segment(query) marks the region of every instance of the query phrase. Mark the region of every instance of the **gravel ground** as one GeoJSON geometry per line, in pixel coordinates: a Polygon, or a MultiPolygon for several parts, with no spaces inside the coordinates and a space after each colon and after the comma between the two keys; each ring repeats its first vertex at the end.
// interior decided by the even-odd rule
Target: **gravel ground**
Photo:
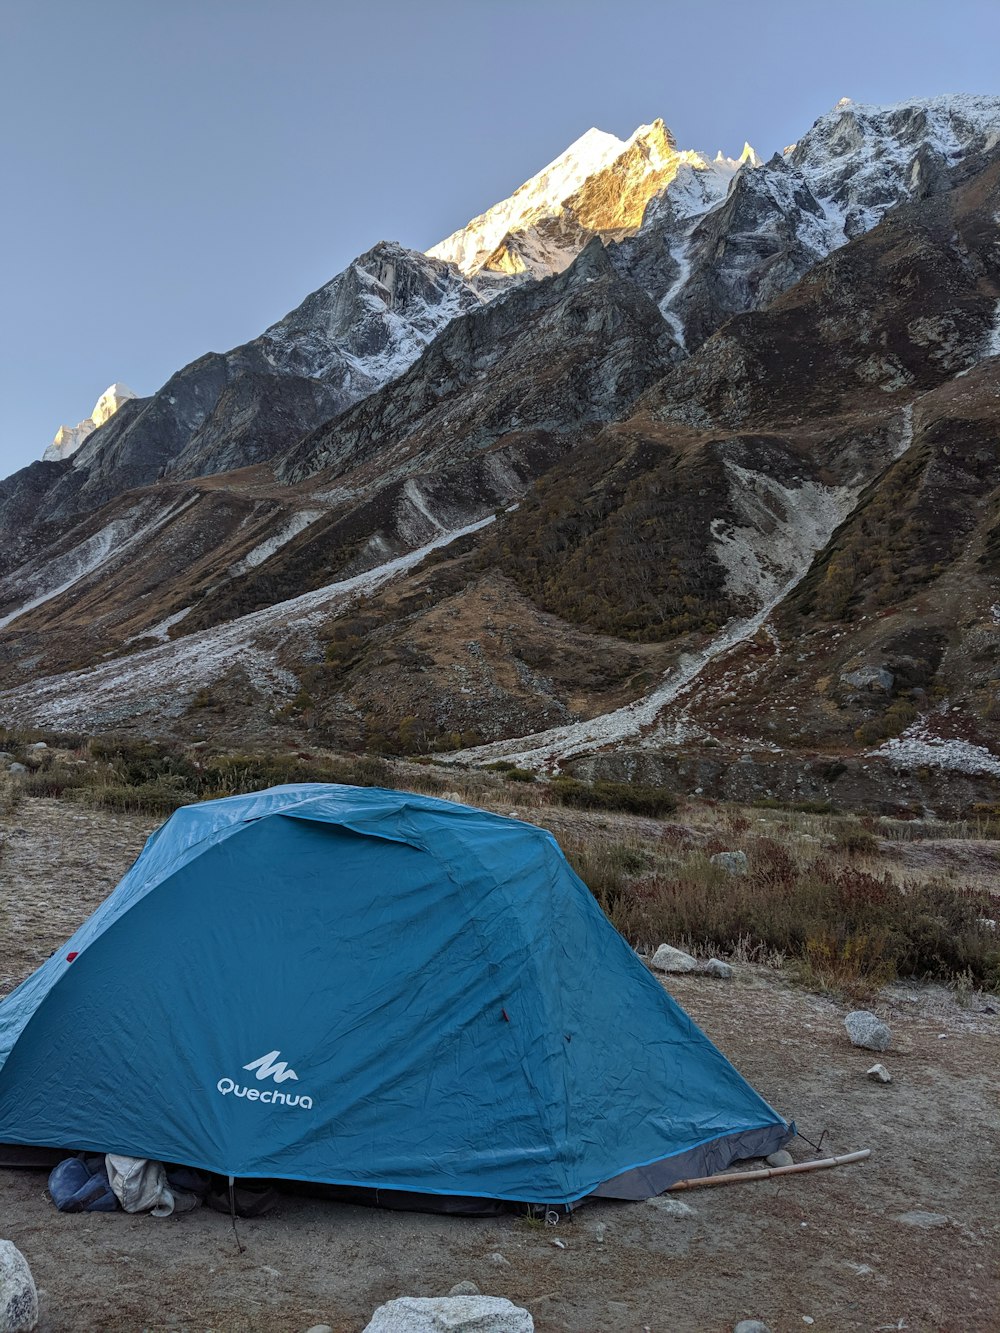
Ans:
{"type": "MultiPolygon", "coordinates": [[[[160,1222],[147,1216],[58,1214],[46,1199],[44,1174],[0,1170],[0,1235],[14,1240],[29,1260],[42,1294],[43,1330],[302,1330],[324,1321],[340,1333],[358,1333],[376,1305],[394,1296],[443,1294],[461,1278],[529,1307],[539,1330],[724,1333],[742,1318],[763,1318],[776,1333],[813,1327],[819,1333],[887,1329],[974,1333],[1000,1330],[1000,1195],[996,1180],[1000,1153],[1000,1020],[980,996],[960,1004],[942,988],[895,986],[874,1006],[893,1027],[893,1047],[880,1057],[851,1048],[843,1029],[844,1004],[794,988],[778,973],[743,967],[731,984],[704,978],[670,978],[669,989],[764,1096],[829,1154],[870,1147],[869,1161],[835,1170],[684,1194],[692,1214],[674,1219],[650,1204],[593,1203],[553,1230],[517,1219],[478,1220],[395,1213],[286,1196],[272,1215],[239,1224],[240,1254],[228,1218],[207,1210],[160,1222]],[[863,1077],[876,1058],[887,1065],[895,1081],[885,1088],[863,1077]],[[930,1228],[899,1219],[913,1212],[939,1215],[930,1228]]],[[[0,994],[7,990],[57,946],[104,896],[139,851],[152,822],[34,799],[0,822],[0,994]]],[[[791,1145],[796,1160],[808,1160],[813,1151],[801,1138],[791,1145]]]]}

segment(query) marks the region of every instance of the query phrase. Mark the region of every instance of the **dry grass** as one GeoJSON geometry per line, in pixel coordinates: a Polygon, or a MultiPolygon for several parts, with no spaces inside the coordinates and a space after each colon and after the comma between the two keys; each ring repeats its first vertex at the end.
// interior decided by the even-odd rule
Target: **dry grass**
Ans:
{"type": "Polygon", "coordinates": [[[886,820],[767,808],[737,808],[710,801],[689,801],[667,824],[661,816],[677,807],[674,795],[659,789],[536,779],[510,767],[488,771],[317,753],[211,754],[204,749],[171,750],[142,741],[98,739],[35,751],[27,741],[17,751],[32,770],[21,780],[1,779],[0,810],[23,795],[61,797],[127,813],[165,815],[183,804],[290,782],[321,781],[402,788],[461,801],[550,827],[611,921],[637,949],[653,949],[664,940],[702,954],[722,954],[745,960],[787,960],[808,983],[855,991],[875,988],[897,977],[922,977],[975,986],[1000,986],[1000,938],[986,922],[1000,915],[989,881],[1000,856],[985,842],[984,870],[974,871],[975,856],[950,862],[937,844],[983,837],[990,824],[886,820]],[[736,876],[710,860],[715,852],[735,849],[746,852],[749,873],[736,876]]]}

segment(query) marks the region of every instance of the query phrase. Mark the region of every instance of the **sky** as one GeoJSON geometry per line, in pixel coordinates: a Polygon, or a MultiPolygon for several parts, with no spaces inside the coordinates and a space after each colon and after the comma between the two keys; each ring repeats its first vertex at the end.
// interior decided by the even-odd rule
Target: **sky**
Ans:
{"type": "Polygon", "coordinates": [[[709,0],[210,0],[0,0],[0,478],[39,457],[59,426],[87,417],[100,393],[116,379],[147,395],[195,356],[247,342],[382,238],[424,250],[514,189],[593,125],[623,137],[661,115],[682,147],[737,156],[746,139],[765,157],[796,139],[841,97],[884,103],[957,91],[1000,92],[1000,2],[993,0],[709,0]]]}

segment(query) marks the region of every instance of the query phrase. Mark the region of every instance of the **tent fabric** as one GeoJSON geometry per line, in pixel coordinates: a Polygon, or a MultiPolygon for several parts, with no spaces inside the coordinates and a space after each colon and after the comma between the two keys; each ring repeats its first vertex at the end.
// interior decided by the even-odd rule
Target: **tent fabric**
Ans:
{"type": "Polygon", "coordinates": [[[94,1151],[176,1162],[228,1175],[559,1205],[595,1193],[644,1198],[681,1178],[774,1150],[793,1133],[685,1014],[610,924],[547,830],[454,803],[383,789],[299,783],[179,809],[152,837],[118,887],[66,944],[0,1004],[0,1141],[94,1151]]]}

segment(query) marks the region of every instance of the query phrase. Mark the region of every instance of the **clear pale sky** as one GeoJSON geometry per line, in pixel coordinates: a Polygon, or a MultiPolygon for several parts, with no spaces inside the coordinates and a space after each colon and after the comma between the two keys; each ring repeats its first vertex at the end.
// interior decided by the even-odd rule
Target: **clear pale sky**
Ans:
{"type": "Polygon", "coordinates": [[[381,238],[424,250],[516,187],[592,125],[625,137],[638,125],[662,115],[682,146],[736,155],[747,138],[764,157],[794,140],[842,96],[878,103],[958,91],[1000,92],[1000,2],[996,0],[698,0],[230,0],[0,0],[0,328],[0,477],[39,457],[59,425],[86,417],[103,388],[116,379],[147,395],[193,357],[249,340],[381,238]]]}

